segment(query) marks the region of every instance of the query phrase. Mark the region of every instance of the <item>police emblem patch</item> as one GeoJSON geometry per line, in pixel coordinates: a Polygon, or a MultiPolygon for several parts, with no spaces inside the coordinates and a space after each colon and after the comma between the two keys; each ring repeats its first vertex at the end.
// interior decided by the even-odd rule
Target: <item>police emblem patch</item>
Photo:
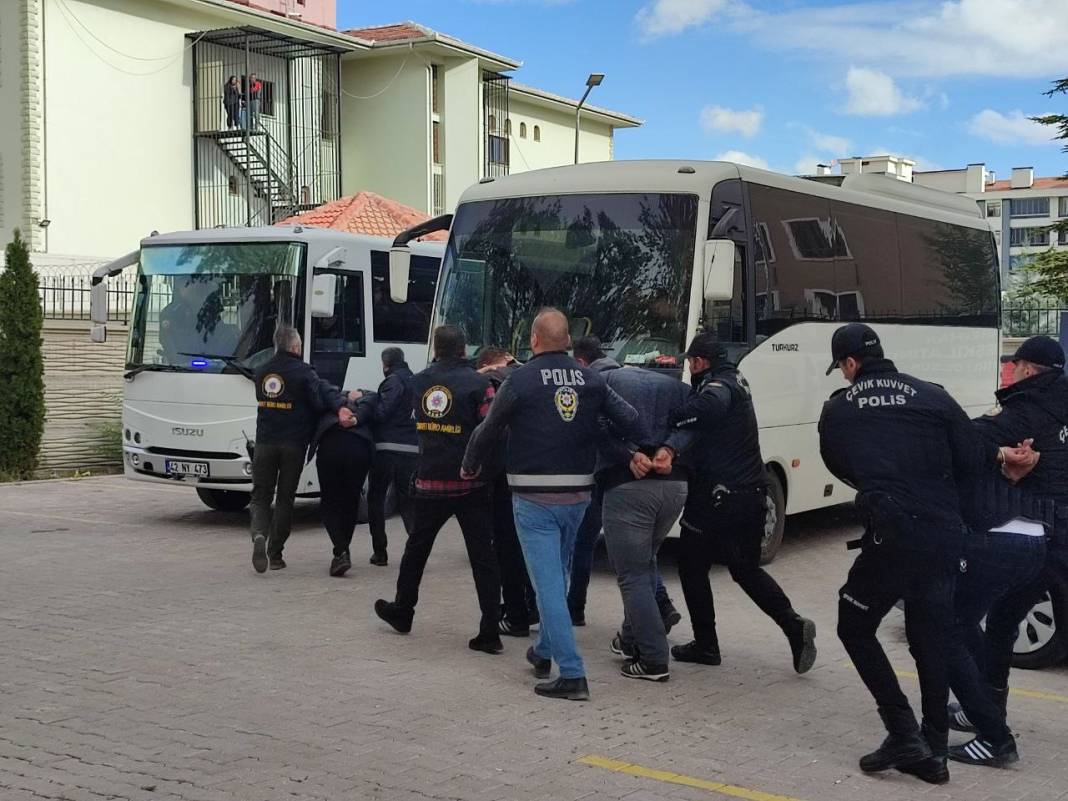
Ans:
{"type": "Polygon", "coordinates": [[[277,398],[284,390],[285,386],[284,381],[280,375],[273,373],[267,375],[263,378],[261,386],[264,394],[270,399],[277,398]]]}
{"type": "Polygon", "coordinates": [[[570,422],[575,418],[579,404],[579,398],[577,393],[572,387],[566,386],[562,386],[556,390],[554,397],[554,401],[556,408],[562,419],[566,422],[570,422]]]}
{"type": "Polygon", "coordinates": [[[451,394],[447,387],[436,385],[427,390],[423,396],[422,403],[423,409],[427,416],[433,418],[438,419],[445,416],[451,407],[452,399],[451,394]]]}
{"type": "Polygon", "coordinates": [[[1061,430],[1059,434],[1059,441],[1064,445],[1068,440],[1068,426],[1064,426],[1061,430]]]}

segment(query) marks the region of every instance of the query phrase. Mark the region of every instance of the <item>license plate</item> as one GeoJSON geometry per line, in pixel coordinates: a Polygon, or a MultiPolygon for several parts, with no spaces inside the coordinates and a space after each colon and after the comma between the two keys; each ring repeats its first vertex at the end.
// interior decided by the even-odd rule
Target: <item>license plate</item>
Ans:
{"type": "Polygon", "coordinates": [[[165,472],[170,475],[183,475],[201,477],[209,477],[209,464],[204,462],[177,460],[166,460],[165,465],[165,472]]]}

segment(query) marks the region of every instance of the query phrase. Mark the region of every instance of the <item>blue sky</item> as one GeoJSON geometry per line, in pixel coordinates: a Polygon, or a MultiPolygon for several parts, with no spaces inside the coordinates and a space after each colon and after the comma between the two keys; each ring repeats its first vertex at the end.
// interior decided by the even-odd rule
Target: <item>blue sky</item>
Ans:
{"type": "Polygon", "coordinates": [[[644,127],[617,133],[616,158],[732,158],[786,172],[806,171],[835,157],[889,153],[915,158],[923,169],[949,169],[981,161],[1005,179],[1013,166],[1034,166],[1038,176],[1068,173],[1068,155],[1026,116],[1068,110],[1068,96],[1043,97],[1052,80],[1068,76],[1068,0],[915,0],[849,3],[808,0],[396,0],[386,3],[338,0],[338,26],[347,29],[410,19],[524,63],[514,78],[563,95],[579,96],[589,71],[606,72],[604,84],[594,90],[589,101],[645,119],[644,127]]]}

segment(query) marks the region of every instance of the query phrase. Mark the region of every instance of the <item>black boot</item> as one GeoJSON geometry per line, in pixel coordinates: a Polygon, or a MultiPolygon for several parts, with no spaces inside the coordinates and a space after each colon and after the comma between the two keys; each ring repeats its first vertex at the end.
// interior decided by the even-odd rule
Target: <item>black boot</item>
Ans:
{"type": "Polygon", "coordinates": [[[669,633],[674,626],[681,622],[682,617],[669,598],[662,603],[658,603],[660,615],[665,629],[665,633],[669,633]]]}
{"type": "Polygon", "coordinates": [[[817,651],[815,644],[816,627],[813,621],[795,614],[794,619],[783,627],[791,649],[794,669],[796,673],[802,674],[811,669],[815,662],[817,651]]]}
{"type": "Polygon", "coordinates": [[[889,734],[879,748],[872,752],[861,757],[859,762],[860,769],[865,772],[879,772],[933,758],[931,749],[921,735],[915,717],[910,709],[904,709],[881,707],[879,713],[889,734]]]}
{"type": "Polygon", "coordinates": [[[536,694],[547,697],[578,701],[588,701],[590,697],[587,680],[585,677],[570,679],[561,677],[553,681],[535,685],[534,689],[536,694]]]}
{"type": "Polygon", "coordinates": [[[329,568],[329,575],[333,577],[342,577],[352,566],[349,552],[347,550],[341,554],[334,557],[329,568]]]}
{"type": "Polygon", "coordinates": [[[395,603],[380,599],[374,603],[374,609],[377,615],[400,633],[406,634],[410,632],[414,615],[414,609],[405,609],[395,603]]]}
{"type": "Polygon", "coordinates": [[[700,643],[695,640],[683,645],[672,646],[671,655],[677,661],[695,663],[713,666],[721,665],[721,658],[718,642],[700,643]]]}
{"type": "Polygon", "coordinates": [[[480,632],[479,635],[469,641],[469,649],[494,655],[502,653],[503,649],[503,645],[497,632],[489,631],[491,632],[480,632]]]}

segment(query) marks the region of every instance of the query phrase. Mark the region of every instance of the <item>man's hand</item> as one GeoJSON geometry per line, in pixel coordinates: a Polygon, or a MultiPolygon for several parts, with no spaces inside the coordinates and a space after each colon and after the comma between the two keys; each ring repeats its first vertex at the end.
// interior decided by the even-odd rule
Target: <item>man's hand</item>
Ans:
{"type": "Polygon", "coordinates": [[[337,416],[340,425],[345,428],[351,428],[357,424],[357,417],[348,407],[343,406],[338,409],[337,416]]]}
{"type": "Polygon", "coordinates": [[[657,473],[666,475],[672,473],[674,454],[672,449],[662,445],[657,451],[652,461],[652,467],[657,473]]]}
{"type": "Polygon", "coordinates": [[[1007,479],[1015,483],[1030,474],[1039,461],[1040,454],[1032,449],[1033,440],[1029,439],[1022,442],[1016,447],[1003,446],[999,450],[999,460],[1002,465],[1002,473],[1007,479]]]}
{"type": "Polygon", "coordinates": [[[629,467],[636,479],[644,479],[653,468],[653,463],[651,459],[642,452],[638,451],[633,454],[629,467]]]}
{"type": "Polygon", "coordinates": [[[460,473],[461,480],[470,481],[477,479],[481,472],[481,467],[472,472],[465,469],[461,468],[460,473]]]}
{"type": "Polygon", "coordinates": [[[353,389],[348,391],[346,395],[348,402],[354,402],[360,399],[364,396],[363,392],[357,389],[353,389]]]}

